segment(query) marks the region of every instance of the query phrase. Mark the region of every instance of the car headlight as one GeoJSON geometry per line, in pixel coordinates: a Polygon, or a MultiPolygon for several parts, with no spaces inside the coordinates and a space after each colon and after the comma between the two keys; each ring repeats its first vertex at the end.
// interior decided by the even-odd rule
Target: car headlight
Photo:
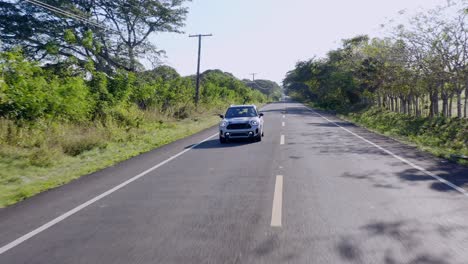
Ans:
{"type": "Polygon", "coordinates": [[[249,122],[251,123],[250,124],[253,126],[257,126],[259,123],[257,121],[253,120],[249,122]]]}
{"type": "Polygon", "coordinates": [[[228,124],[228,122],[224,121],[223,120],[220,124],[220,127],[226,127],[228,124]]]}

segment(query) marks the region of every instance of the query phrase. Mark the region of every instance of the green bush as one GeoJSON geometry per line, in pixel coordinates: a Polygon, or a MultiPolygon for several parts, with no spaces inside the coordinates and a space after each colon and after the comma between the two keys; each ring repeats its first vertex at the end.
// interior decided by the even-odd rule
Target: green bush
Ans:
{"type": "Polygon", "coordinates": [[[14,119],[25,119],[32,120],[44,116],[47,111],[48,106],[48,102],[47,98],[49,90],[49,85],[44,76],[43,70],[35,63],[26,61],[19,52],[12,52],[10,53],[2,53],[1,58],[5,64],[3,68],[4,82],[1,87],[2,99],[0,102],[0,115],[14,119]]]}
{"type": "Polygon", "coordinates": [[[43,118],[66,119],[64,120],[81,121],[88,120],[92,111],[94,106],[94,102],[90,96],[89,90],[82,76],[58,76],[49,71],[42,69],[37,63],[26,61],[19,51],[0,54],[5,64],[3,69],[4,82],[1,82],[0,91],[0,116],[6,117],[15,120],[28,120],[33,121],[43,118]]]}
{"type": "Polygon", "coordinates": [[[136,106],[127,104],[121,104],[116,106],[111,109],[109,109],[108,113],[111,118],[118,126],[123,127],[131,128],[132,127],[139,127],[143,121],[143,115],[142,111],[137,108],[136,106]]]}
{"type": "MultiPolygon", "coordinates": [[[[111,75],[95,70],[92,64],[86,65],[87,72],[81,72],[74,70],[73,59],[59,67],[50,67],[44,68],[36,63],[26,60],[20,50],[0,54],[0,61],[3,65],[2,70],[3,79],[0,83],[0,116],[19,122],[27,121],[48,120],[59,120],[76,122],[101,121],[105,123],[113,118],[117,123],[127,126],[139,126],[141,114],[135,111],[136,107],[145,110],[155,111],[171,118],[184,119],[192,115],[195,110],[194,98],[195,94],[195,82],[193,77],[181,77],[173,69],[161,67],[151,71],[136,74],[120,70],[111,75]]],[[[262,103],[267,100],[266,96],[260,92],[249,87],[231,74],[216,70],[211,70],[203,73],[200,91],[200,102],[198,107],[213,109],[232,104],[238,104],[258,102],[262,103]]]]}
{"type": "Polygon", "coordinates": [[[91,96],[89,89],[81,77],[66,77],[59,80],[53,80],[56,85],[54,90],[55,94],[50,97],[52,106],[50,110],[50,116],[60,117],[67,120],[83,122],[89,119],[95,106],[95,102],[91,96]]]}

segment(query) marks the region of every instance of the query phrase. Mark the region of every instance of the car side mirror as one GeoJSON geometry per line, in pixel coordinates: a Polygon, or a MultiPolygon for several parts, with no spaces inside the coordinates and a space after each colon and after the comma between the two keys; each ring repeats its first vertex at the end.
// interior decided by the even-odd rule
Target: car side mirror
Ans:
{"type": "Polygon", "coordinates": [[[224,119],[224,115],[220,114],[219,117],[222,119],[224,119]]]}
{"type": "Polygon", "coordinates": [[[261,113],[260,112],[259,117],[263,117],[264,115],[265,114],[261,113]]]}

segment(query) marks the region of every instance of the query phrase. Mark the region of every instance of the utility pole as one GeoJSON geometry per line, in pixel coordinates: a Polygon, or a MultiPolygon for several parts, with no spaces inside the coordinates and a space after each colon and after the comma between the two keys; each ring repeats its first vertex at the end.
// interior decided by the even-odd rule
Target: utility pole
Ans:
{"type": "Polygon", "coordinates": [[[252,81],[255,82],[255,75],[257,75],[257,73],[252,73],[249,75],[252,75],[252,81]]]}
{"type": "Polygon", "coordinates": [[[198,59],[197,70],[196,89],[195,100],[195,104],[198,105],[199,99],[199,94],[200,76],[200,67],[201,49],[201,43],[202,37],[209,37],[213,35],[211,34],[199,34],[195,35],[189,35],[189,37],[198,37],[198,59]]]}

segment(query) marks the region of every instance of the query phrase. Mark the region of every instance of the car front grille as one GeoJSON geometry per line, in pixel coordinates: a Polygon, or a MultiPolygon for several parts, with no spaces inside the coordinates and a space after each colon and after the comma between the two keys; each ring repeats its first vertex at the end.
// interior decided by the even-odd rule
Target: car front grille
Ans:
{"type": "Polygon", "coordinates": [[[230,134],[230,137],[247,137],[250,135],[247,133],[234,133],[230,134]]]}
{"type": "Polygon", "coordinates": [[[241,123],[237,124],[229,124],[227,127],[227,129],[231,130],[242,129],[250,129],[251,127],[251,125],[247,123],[241,123]]]}

